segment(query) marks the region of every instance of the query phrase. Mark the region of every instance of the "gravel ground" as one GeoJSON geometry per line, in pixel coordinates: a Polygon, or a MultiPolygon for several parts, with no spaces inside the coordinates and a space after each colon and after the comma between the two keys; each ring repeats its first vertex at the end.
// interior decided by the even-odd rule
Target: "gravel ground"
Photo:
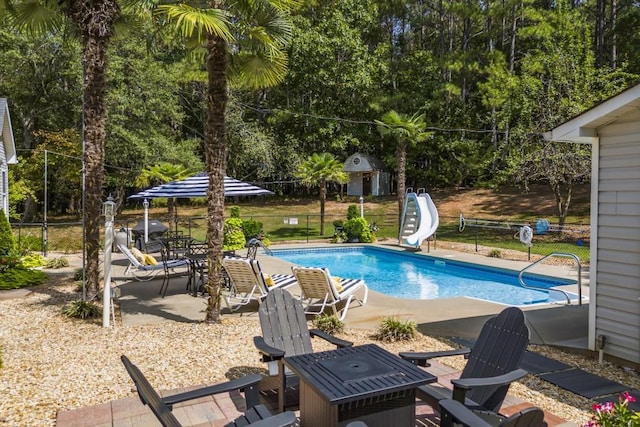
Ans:
{"type": "MultiPolygon", "coordinates": [[[[257,315],[224,319],[221,325],[169,323],[131,327],[101,328],[101,319],[89,321],[69,320],[60,313],[65,304],[79,298],[74,285],[66,283],[42,285],[26,296],[13,299],[0,299],[0,343],[3,366],[0,370],[0,425],[15,426],[38,426],[55,425],[56,412],[96,404],[132,395],[132,384],[119,359],[120,354],[125,354],[144,371],[157,389],[169,389],[208,382],[213,382],[251,372],[266,373],[252,342],[252,337],[259,334],[257,315]]],[[[581,424],[586,423],[591,402],[530,376],[512,387],[511,392],[569,421],[581,424]]],[[[635,372],[625,370],[607,363],[599,366],[596,361],[544,347],[537,346],[534,350],[567,363],[607,377],[635,388],[640,388],[640,382],[635,372]]],[[[416,350],[429,351],[451,348],[449,342],[421,335],[416,341],[382,345],[392,352],[416,350]]],[[[371,341],[371,331],[348,330],[341,336],[359,344],[371,341]]],[[[454,358],[446,362],[459,369],[464,363],[463,358],[454,358]]],[[[315,350],[326,349],[318,345],[315,350]]]]}

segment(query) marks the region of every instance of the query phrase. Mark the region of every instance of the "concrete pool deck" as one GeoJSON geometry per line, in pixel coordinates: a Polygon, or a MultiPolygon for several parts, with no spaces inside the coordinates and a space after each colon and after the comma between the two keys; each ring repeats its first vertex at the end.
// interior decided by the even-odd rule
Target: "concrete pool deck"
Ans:
{"type": "MultiPolygon", "coordinates": [[[[505,306],[500,304],[468,298],[456,298],[429,300],[409,300],[392,297],[370,290],[367,304],[363,306],[353,303],[345,319],[346,327],[360,329],[375,329],[383,317],[394,316],[415,321],[422,332],[435,336],[475,338],[486,319],[500,312],[505,306]]],[[[112,276],[123,292],[119,300],[123,326],[171,321],[197,322],[204,319],[205,298],[189,296],[185,291],[186,277],[175,277],[171,280],[166,298],[159,297],[160,279],[138,283],[129,276],[124,276],[124,269],[128,263],[121,254],[114,254],[112,276]]],[[[581,305],[549,304],[523,307],[531,333],[531,343],[587,349],[588,303],[581,305]]],[[[461,261],[519,271],[531,262],[512,261],[444,249],[432,249],[417,253],[447,260],[461,261]]],[[[259,249],[258,258],[264,272],[270,274],[281,273],[290,274],[292,263],[268,255],[259,249]]],[[[577,268],[544,265],[544,274],[562,278],[576,279],[577,268]]],[[[337,247],[329,244],[277,245],[274,249],[325,247],[337,247]]],[[[258,305],[254,305],[228,316],[254,316],[258,305]]],[[[583,269],[583,296],[588,296],[588,271],[583,269]]],[[[385,248],[404,251],[401,247],[388,245],[377,245],[385,248]]],[[[567,290],[577,292],[576,286],[569,286],[567,290]]],[[[299,291],[295,286],[290,289],[294,294],[299,291]]]]}

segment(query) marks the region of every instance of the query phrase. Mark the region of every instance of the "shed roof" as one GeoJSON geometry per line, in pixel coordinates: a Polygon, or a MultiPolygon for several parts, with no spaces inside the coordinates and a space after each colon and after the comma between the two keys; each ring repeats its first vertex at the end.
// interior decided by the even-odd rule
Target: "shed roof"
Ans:
{"type": "Polygon", "coordinates": [[[376,170],[383,170],[383,163],[376,158],[370,155],[360,153],[356,153],[347,158],[344,164],[343,171],[346,172],[368,172],[376,170]]]}
{"type": "Polygon", "coordinates": [[[0,98],[0,130],[4,147],[7,164],[16,164],[17,160],[15,144],[12,129],[7,100],[6,98],[0,98]]]}
{"type": "Polygon", "coordinates": [[[577,116],[547,132],[543,135],[546,140],[585,143],[593,143],[597,141],[598,137],[598,128],[615,121],[627,114],[640,110],[640,83],[598,104],[577,116]]]}

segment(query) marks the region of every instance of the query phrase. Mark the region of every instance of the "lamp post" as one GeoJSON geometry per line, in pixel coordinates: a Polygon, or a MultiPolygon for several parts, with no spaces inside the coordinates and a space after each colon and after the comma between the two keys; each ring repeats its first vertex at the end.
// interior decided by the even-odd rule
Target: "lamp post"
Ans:
{"type": "Polygon", "coordinates": [[[145,246],[147,242],[148,244],[148,220],[149,206],[149,202],[146,198],[143,200],[144,216],[144,240],[145,246]]]}
{"type": "Polygon", "coordinates": [[[107,199],[103,204],[103,214],[105,218],[105,238],[104,261],[104,279],[103,302],[103,327],[109,327],[111,297],[111,257],[113,241],[113,228],[116,204],[110,194],[107,199]]]}
{"type": "Polygon", "coordinates": [[[360,205],[360,214],[361,218],[364,218],[364,206],[363,208],[364,199],[362,195],[361,195],[359,199],[360,205]]]}

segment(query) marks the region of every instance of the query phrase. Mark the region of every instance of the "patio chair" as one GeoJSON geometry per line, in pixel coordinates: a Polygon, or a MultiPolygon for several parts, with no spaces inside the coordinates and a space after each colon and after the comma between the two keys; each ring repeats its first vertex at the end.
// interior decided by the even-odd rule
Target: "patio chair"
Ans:
{"type": "Polygon", "coordinates": [[[244,391],[245,403],[247,410],[245,414],[224,427],[238,426],[269,427],[284,427],[293,426],[296,421],[295,413],[290,412],[282,413],[274,416],[264,405],[259,404],[259,392],[257,386],[262,377],[256,374],[248,375],[238,379],[219,384],[177,394],[161,396],[152,386],[137,366],[132,363],[126,356],[122,355],[121,360],[135,385],[140,399],[144,405],[148,405],[160,423],[166,427],[178,427],[182,425],[172,412],[172,405],[222,393],[226,393],[237,390],[244,391]]]}
{"type": "Polygon", "coordinates": [[[136,280],[143,281],[147,281],[152,279],[159,273],[164,273],[166,278],[167,271],[176,268],[187,265],[183,260],[175,260],[167,262],[163,261],[156,264],[152,264],[148,265],[144,264],[138,259],[136,257],[126,245],[118,244],[117,247],[122,254],[124,254],[129,262],[129,264],[125,270],[125,275],[132,274],[136,280]]]}
{"type": "Polygon", "coordinates": [[[237,258],[227,257],[223,259],[223,266],[230,280],[231,290],[225,297],[228,306],[230,310],[234,311],[245,305],[249,304],[252,300],[261,301],[271,290],[279,288],[286,288],[297,283],[293,275],[277,274],[268,275],[263,274],[258,261],[244,258],[237,258]]]}
{"type": "Polygon", "coordinates": [[[508,307],[498,315],[488,320],[484,325],[472,349],[464,348],[455,350],[426,353],[400,353],[400,357],[422,366],[429,366],[427,361],[433,358],[456,355],[465,355],[468,360],[459,378],[451,381],[454,387],[453,391],[433,385],[421,386],[417,391],[417,397],[437,410],[438,402],[444,399],[453,398],[473,410],[494,413],[498,413],[511,383],[520,379],[527,375],[527,371],[519,368],[520,364],[529,342],[529,330],[525,323],[524,313],[518,307],[508,307]]]}
{"type": "Polygon", "coordinates": [[[447,427],[459,426],[466,427],[544,427],[548,425],[544,420],[544,413],[540,408],[534,407],[530,407],[516,413],[508,417],[500,416],[486,417],[480,417],[461,403],[455,400],[449,399],[440,401],[441,415],[440,427],[447,427]]]}
{"type": "Polygon", "coordinates": [[[207,243],[195,242],[190,242],[187,248],[187,252],[186,257],[189,262],[189,274],[187,286],[187,290],[191,292],[193,296],[197,296],[199,292],[206,293],[205,286],[206,279],[208,272],[207,258],[209,250],[209,247],[207,243]]]}
{"type": "Polygon", "coordinates": [[[190,264],[188,258],[184,258],[170,259],[170,253],[169,248],[163,245],[161,249],[161,254],[162,260],[161,264],[164,268],[164,275],[162,284],[159,292],[162,298],[164,298],[168,289],[169,282],[171,275],[176,273],[176,269],[182,267],[186,268],[186,272],[188,275],[190,264]]]}
{"type": "Polygon", "coordinates": [[[328,269],[322,268],[291,267],[302,293],[302,299],[306,302],[305,309],[306,314],[322,314],[326,308],[331,307],[334,313],[340,320],[344,319],[351,302],[355,299],[362,305],[366,304],[368,293],[368,288],[364,281],[360,279],[340,279],[339,281],[331,277],[328,269]],[[364,291],[362,299],[358,298],[355,293],[360,290],[364,291]],[[338,310],[338,305],[342,305],[342,309],[338,310]]]}
{"type": "Polygon", "coordinates": [[[313,349],[311,341],[311,337],[320,337],[339,348],[350,347],[353,343],[335,337],[317,329],[308,329],[306,317],[300,300],[294,297],[286,290],[278,288],[269,292],[264,301],[259,306],[259,318],[263,336],[254,337],[254,343],[262,356],[263,361],[268,363],[269,377],[277,379],[274,389],[278,389],[278,399],[279,411],[284,411],[285,405],[285,389],[294,377],[290,370],[285,370],[282,359],[287,356],[312,353],[313,349]]]}

